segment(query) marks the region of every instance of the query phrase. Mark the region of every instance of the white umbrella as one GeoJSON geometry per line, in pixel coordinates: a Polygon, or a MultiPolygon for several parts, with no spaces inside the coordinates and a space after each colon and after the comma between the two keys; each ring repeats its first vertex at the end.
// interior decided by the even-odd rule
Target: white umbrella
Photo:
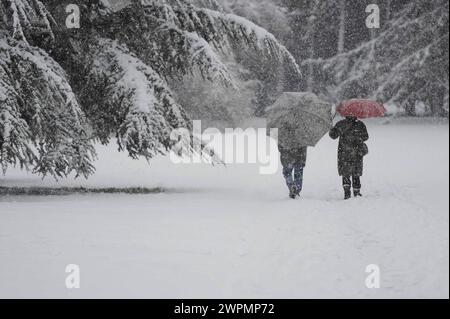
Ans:
{"type": "Polygon", "coordinates": [[[315,146],[321,139],[332,128],[332,105],[319,99],[315,94],[307,92],[284,92],[277,100],[267,111],[269,128],[279,128],[279,143],[285,148],[290,148],[300,146],[315,146]]]}

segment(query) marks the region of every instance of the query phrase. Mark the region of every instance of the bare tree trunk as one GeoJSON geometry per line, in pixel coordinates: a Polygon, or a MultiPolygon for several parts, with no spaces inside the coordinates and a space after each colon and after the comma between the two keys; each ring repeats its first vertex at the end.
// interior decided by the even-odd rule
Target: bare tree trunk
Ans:
{"type": "Polygon", "coordinates": [[[391,10],[392,0],[386,0],[386,15],[385,20],[386,22],[390,20],[391,16],[391,10]]]}
{"type": "MultiPolygon", "coordinates": [[[[375,52],[375,45],[374,41],[378,34],[378,29],[373,28],[371,29],[370,30],[370,40],[373,41],[371,48],[371,57],[374,58],[375,52]]],[[[376,0],[372,0],[372,3],[378,5],[378,1],[376,0]]]]}
{"type": "Polygon", "coordinates": [[[346,4],[346,0],[341,0],[339,1],[340,19],[338,42],[338,54],[344,53],[345,49],[345,45],[346,25],[347,13],[346,4]]]}
{"type": "Polygon", "coordinates": [[[308,65],[308,70],[307,87],[308,91],[312,91],[313,87],[314,79],[313,75],[314,71],[314,66],[312,62],[312,61],[314,54],[314,49],[312,44],[311,47],[309,49],[309,57],[310,61],[308,65]]]}
{"type": "Polygon", "coordinates": [[[320,4],[318,0],[314,0],[314,6],[311,12],[311,15],[308,20],[308,24],[307,31],[306,35],[308,43],[308,57],[310,61],[308,65],[308,70],[307,85],[308,91],[312,91],[313,87],[314,79],[314,66],[312,61],[315,57],[315,52],[316,52],[315,48],[314,33],[317,16],[319,9],[320,4]]]}
{"type": "Polygon", "coordinates": [[[431,96],[430,99],[430,104],[431,112],[433,116],[445,116],[444,108],[445,102],[445,93],[443,90],[439,90],[436,94],[435,96],[431,96]]]}
{"type": "Polygon", "coordinates": [[[410,116],[416,116],[417,112],[416,114],[415,99],[410,98],[412,99],[408,99],[408,100],[405,105],[405,110],[407,115],[410,116]]]}

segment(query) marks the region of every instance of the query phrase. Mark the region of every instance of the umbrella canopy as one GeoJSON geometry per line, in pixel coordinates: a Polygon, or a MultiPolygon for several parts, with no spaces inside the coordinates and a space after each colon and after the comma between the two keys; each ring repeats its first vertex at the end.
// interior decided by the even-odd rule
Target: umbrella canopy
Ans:
{"type": "Polygon", "coordinates": [[[385,107],[382,104],[375,101],[367,100],[361,100],[356,99],[343,102],[337,107],[336,111],[343,116],[346,117],[350,116],[360,118],[364,118],[381,117],[385,115],[386,111],[385,107]]]}
{"type": "Polygon", "coordinates": [[[281,146],[288,149],[292,148],[308,146],[315,146],[326,133],[328,133],[332,126],[332,105],[321,100],[315,95],[311,93],[289,92],[284,92],[278,99],[267,111],[269,128],[279,128],[279,142],[281,146]]]}

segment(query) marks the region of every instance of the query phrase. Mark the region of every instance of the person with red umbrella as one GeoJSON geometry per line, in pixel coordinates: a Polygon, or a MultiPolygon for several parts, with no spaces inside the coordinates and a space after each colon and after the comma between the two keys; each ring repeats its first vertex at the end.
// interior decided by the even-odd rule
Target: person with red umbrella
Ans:
{"type": "Polygon", "coordinates": [[[350,199],[352,195],[351,191],[353,186],[353,195],[356,197],[361,197],[361,178],[363,174],[364,166],[364,158],[369,152],[367,144],[369,137],[366,125],[360,119],[383,116],[386,111],[383,105],[375,101],[363,100],[351,100],[342,103],[338,106],[336,112],[346,118],[337,123],[331,130],[329,134],[332,139],[339,139],[338,154],[338,171],[343,180],[344,195],[346,200],[350,199]]]}

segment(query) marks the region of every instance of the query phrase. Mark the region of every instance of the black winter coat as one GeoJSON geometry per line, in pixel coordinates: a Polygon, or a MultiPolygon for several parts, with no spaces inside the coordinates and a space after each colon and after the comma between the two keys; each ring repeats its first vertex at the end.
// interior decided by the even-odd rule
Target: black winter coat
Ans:
{"type": "Polygon", "coordinates": [[[299,165],[304,167],[306,166],[307,156],[307,147],[296,147],[288,149],[283,148],[280,144],[279,148],[281,160],[283,167],[287,167],[291,165],[299,165]]]}
{"type": "Polygon", "coordinates": [[[363,122],[356,119],[346,118],[336,124],[334,128],[330,132],[330,136],[333,140],[339,138],[338,155],[338,170],[340,176],[363,176],[364,157],[367,153],[367,147],[365,143],[369,138],[369,136],[366,125],[363,122]]]}

